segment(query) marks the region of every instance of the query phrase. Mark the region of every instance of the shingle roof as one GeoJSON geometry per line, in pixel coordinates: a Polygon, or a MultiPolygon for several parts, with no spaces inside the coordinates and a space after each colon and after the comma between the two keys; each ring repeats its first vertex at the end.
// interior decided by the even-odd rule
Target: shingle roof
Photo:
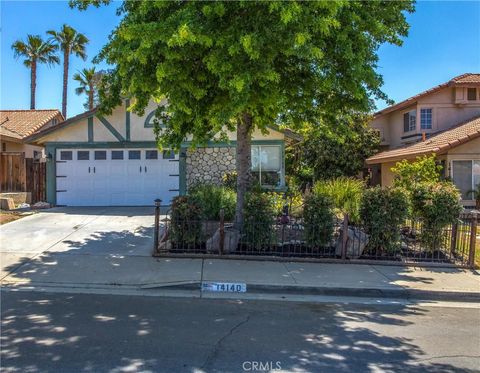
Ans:
{"type": "Polygon", "coordinates": [[[405,100],[381,110],[376,112],[373,117],[378,117],[389,113],[396,110],[407,107],[414,104],[417,100],[427,95],[438,91],[444,88],[452,86],[476,85],[480,85],[480,73],[467,73],[457,76],[446,82],[424,91],[405,100]]]}
{"type": "Polygon", "coordinates": [[[63,121],[64,119],[60,112],[54,108],[49,110],[0,110],[0,128],[2,128],[2,132],[5,132],[5,136],[11,136],[6,134],[6,131],[17,134],[20,138],[24,138],[32,134],[42,128],[54,118],[59,117],[59,121],[63,121]]]}
{"type": "Polygon", "coordinates": [[[421,155],[435,153],[438,155],[446,152],[450,149],[465,143],[475,138],[480,137],[480,116],[462,123],[454,127],[434,135],[425,141],[420,142],[407,146],[379,153],[371,157],[366,160],[367,164],[373,164],[412,158],[421,155]]]}

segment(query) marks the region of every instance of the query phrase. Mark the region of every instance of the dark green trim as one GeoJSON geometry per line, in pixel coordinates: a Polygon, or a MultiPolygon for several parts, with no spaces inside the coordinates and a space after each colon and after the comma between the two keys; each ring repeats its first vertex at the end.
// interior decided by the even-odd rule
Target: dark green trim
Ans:
{"type": "Polygon", "coordinates": [[[51,145],[47,145],[46,148],[47,161],[46,166],[46,198],[49,203],[56,206],[56,150],[55,146],[51,145]]]}
{"type": "Polygon", "coordinates": [[[106,120],[103,116],[97,115],[97,117],[108,130],[120,141],[123,142],[125,141],[125,138],[115,129],[111,123],[106,120]]]}
{"type": "Polygon", "coordinates": [[[84,142],[48,142],[44,144],[47,146],[53,146],[57,148],[111,148],[158,148],[156,141],[144,141],[140,142],[96,142],[92,143],[84,142]]]}
{"type": "Polygon", "coordinates": [[[179,195],[185,195],[186,193],[186,148],[182,148],[180,151],[179,158],[179,195]]]}
{"type": "MultiPolygon", "coordinates": [[[[207,142],[207,144],[202,146],[198,145],[197,148],[218,147],[236,147],[237,141],[233,140],[228,142],[222,141],[218,142],[212,141],[207,142]]],[[[284,144],[284,140],[252,140],[251,143],[253,145],[280,145],[284,144]]],[[[182,145],[182,147],[188,147],[192,144],[191,141],[185,141],[182,145]]]]}
{"type": "Polygon", "coordinates": [[[130,141],[130,111],[128,111],[128,107],[130,106],[130,101],[131,100],[127,99],[125,104],[126,106],[126,119],[125,117],[126,122],[125,125],[126,141],[130,141]]]}
{"type": "Polygon", "coordinates": [[[89,117],[88,120],[88,142],[90,143],[94,142],[94,138],[93,123],[93,117],[89,117]]]}
{"type": "Polygon", "coordinates": [[[155,126],[152,124],[150,124],[150,122],[154,116],[155,114],[155,110],[151,112],[147,115],[147,116],[144,122],[144,127],[147,128],[152,128],[155,126]]]}

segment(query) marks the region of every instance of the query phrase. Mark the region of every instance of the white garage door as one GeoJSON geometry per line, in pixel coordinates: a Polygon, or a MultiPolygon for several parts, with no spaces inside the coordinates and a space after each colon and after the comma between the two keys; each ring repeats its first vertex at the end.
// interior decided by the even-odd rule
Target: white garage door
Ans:
{"type": "Polygon", "coordinates": [[[57,205],[78,206],[131,206],[152,205],[155,198],[160,198],[163,204],[170,204],[171,199],[179,193],[179,160],[178,155],[170,151],[159,151],[155,149],[58,149],[56,156],[56,175],[57,205]]]}

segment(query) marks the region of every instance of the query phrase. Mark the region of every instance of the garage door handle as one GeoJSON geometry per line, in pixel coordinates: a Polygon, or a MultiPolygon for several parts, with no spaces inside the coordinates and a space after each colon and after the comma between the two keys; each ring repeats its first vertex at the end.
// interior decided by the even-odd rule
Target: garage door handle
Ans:
{"type": "Polygon", "coordinates": [[[89,166],[88,171],[90,174],[90,168],[89,166]]]}
{"type": "Polygon", "coordinates": [[[96,172],[95,167],[93,168],[94,174],[96,172]]]}
{"type": "Polygon", "coordinates": [[[147,167],[145,165],[144,170],[146,174],[147,171],[147,167]]]}
{"type": "Polygon", "coordinates": [[[140,174],[142,171],[142,169],[140,165],[140,174]]]}

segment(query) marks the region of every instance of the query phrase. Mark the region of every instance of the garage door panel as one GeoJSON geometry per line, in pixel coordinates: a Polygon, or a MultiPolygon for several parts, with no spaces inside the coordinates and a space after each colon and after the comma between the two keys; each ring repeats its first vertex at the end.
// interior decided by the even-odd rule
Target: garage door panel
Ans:
{"type": "Polygon", "coordinates": [[[155,198],[161,198],[164,204],[170,203],[171,199],[178,194],[179,180],[179,162],[163,158],[163,154],[153,149],[140,149],[106,150],[98,149],[92,150],[75,149],[67,151],[61,150],[57,151],[57,159],[60,159],[60,152],[64,151],[63,157],[68,161],[57,163],[57,175],[66,177],[57,178],[57,204],[76,206],[140,205],[152,205],[155,198]]]}

